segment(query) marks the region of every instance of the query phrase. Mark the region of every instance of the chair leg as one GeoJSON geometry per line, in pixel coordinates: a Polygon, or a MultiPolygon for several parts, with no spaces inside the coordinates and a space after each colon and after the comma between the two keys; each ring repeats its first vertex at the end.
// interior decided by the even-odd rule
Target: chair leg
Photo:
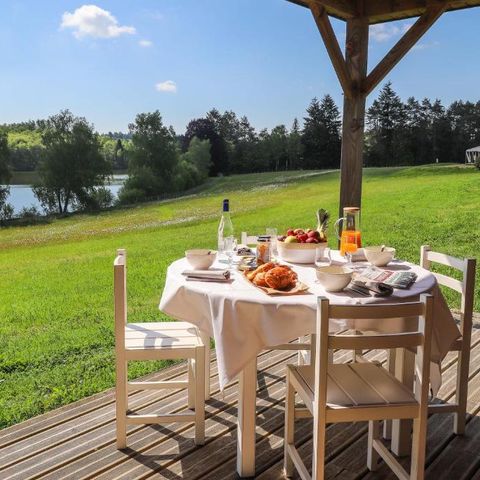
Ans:
{"type": "Polygon", "coordinates": [[[379,454],[374,447],[374,440],[378,440],[380,437],[380,421],[369,421],[368,438],[367,462],[367,466],[370,471],[375,471],[378,467],[379,454]]]}
{"type": "Polygon", "coordinates": [[[293,476],[294,468],[293,462],[288,451],[288,445],[294,445],[294,413],[295,391],[290,380],[290,372],[287,367],[286,384],[285,418],[285,428],[284,451],[284,468],[286,477],[290,477],[293,476]]]}
{"type": "Polygon", "coordinates": [[[326,418],[325,411],[322,411],[318,398],[314,403],[313,410],[314,423],[313,426],[313,445],[312,468],[312,479],[317,480],[324,480],[325,470],[325,459],[326,437],[326,418]]]}
{"type": "Polygon", "coordinates": [[[204,445],[205,441],[205,347],[196,347],[196,354],[194,371],[195,381],[195,445],[204,445]]]}
{"type": "Polygon", "coordinates": [[[188,359],[187,363],[188,381],[188,409],[195,409],[195,382],[194,363],[194,359],[188,359]]]}
{"type": "Polygon", "coordinates": [[[127,447],[126,438],[126,416],[128,408],[127,373],[127,363],[123,358],[119,359],[117,357],[116,366],[116,443],[117,449],[123,449],[127,447]]]}
{"type": "Polygon", "coordinates": [[[209,400],[211,394],[210,387],[211,365],[210,361],[211,359],[211,354],[210,337],[209,335],[199,331],[200,336],[205,347],[205,400],[209,400]]]}
{"type": "Polygon", "coordinates": [[[412,447],[410,480],[423,480],[424,476],[426,449],[427,423],[427,415],[426,413],[413,420],[413,424],[412,447]]]}
{"type": "Polygon", "coordinates": [[[465,431],[466,416],[468,392],[469,358],[469,352],[466,353],[461,351],[458,356],[457,374],[456,393],[456,402],[458,406],[458,410],[454,415],[454,433],[458,435],[463,435],[465,431]]]}

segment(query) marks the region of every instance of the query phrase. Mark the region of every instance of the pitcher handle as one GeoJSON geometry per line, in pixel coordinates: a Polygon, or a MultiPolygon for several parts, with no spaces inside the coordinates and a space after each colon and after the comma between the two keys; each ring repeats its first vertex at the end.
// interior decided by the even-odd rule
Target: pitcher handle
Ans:
{"type": "Polygon", "coordinates": [[[335,232],[338,239],[339,240],[341,240],[340,229],[343,228],[343,223],[345,219],[346,218],[342,217],[335,222],[334,227],[335,232]],[[341,228],[340,226],[341,223],[341,228]]]}

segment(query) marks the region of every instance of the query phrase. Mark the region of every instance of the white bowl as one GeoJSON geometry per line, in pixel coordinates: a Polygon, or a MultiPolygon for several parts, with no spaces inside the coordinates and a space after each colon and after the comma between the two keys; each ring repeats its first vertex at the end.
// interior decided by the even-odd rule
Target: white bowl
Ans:
{"type": "Polygon", "coordinates": [[[341,291],[350,283],[352,276],[353,270],[347,267],[341,266],[326,266],[324,267],[320,267],[316,269],[317,278],[326,291],[331,292],[337,292],[341,291]]]}
{"type": "Polygon", "coordinates": [[[384,247],[383,252],[381,246],[370,246],[368,247],[364,247],[364,253],[366,258],[368,262],[375,266],[379,267],[386,266],[395,256],[396,251],[395,248],[388,247],[384,247]]]}
{"type": "Polygon", "coordinates": [[[217,255],[216,251],[204,249],[194,249],[185,251],[185,256],[188,262],[194,270],[205,270],[211,267],[215,260],[217,255]]]}
{"type": "Polygon", "coordinates": [[[315,262],[317,250],[322,250],[326,248],[327,244],[326,242],[318,243],[287,243],[283,241],[277,241],[277,247],[280,258],[285,261],[293,263],[306,264],[314,264],[315,262]]]}

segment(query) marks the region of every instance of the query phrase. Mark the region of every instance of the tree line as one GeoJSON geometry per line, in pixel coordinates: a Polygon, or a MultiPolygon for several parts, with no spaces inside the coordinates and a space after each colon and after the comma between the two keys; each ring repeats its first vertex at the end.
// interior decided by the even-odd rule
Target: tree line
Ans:
{"type": "MultiPolygon", "coordinates": [[[[74,116],[68,109],[47,119],[0,126],[0,186],[0,219],[8,218],[13,212],[8,203],[8,184],[12,170],[37,170],[39,179],[33,190],[46,213],[65,213],[70,209],[94,210],[110,206],[114,200],[105,185],[114,170],[128,170],[128,177],[119,194],[119,203],[133,203],[190,189],[202,183],[210,176],[282,170],[339,168],[341,152],[341,112],[329,94],[320,99],[314,98],[310,103],[302,122],[295,118],[290,128],[282,124],[270,129],[256,130],[246,116],[239,117],[235,112],[212,109],[202,117],[190,120],[183,135],[177,135],[173,128],[165,125],[159,111],[138,114],[126,133],[116,132],[100,135],[85,118],[74,116]]],[[[367,111],[364,166],[395,166],[442,162],[464,162],[465,149],[480,144],[480,102],[456,101],[446,107],[438,100],[408,98],[404,103],[393,89],[391,83],[387,83],[367,111]]]]}

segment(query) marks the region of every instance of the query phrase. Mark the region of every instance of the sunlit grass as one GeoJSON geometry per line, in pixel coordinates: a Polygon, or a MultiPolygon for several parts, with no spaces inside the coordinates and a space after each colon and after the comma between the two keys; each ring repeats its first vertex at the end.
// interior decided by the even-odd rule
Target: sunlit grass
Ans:
{"type": "MultiPolygon", "coordinates": [[[[0,230],[0,426],[5,426],[104,389],[113,385],[113,342],[112,263],[116,248],[127,248],[129,256],[129,314],[132,321],[152,320],[166,317],[157,310],[167,266],[189,247],[214,247],[220,205],[226,191],[231,201],[236,231],[264,232],[266,227],[277,227],[280,231],[291,226],[315,226],[315,212],[320,206],[330,210],[334,219],[338,208],[338,172],[312,176],[310,171],[285,173],[238,176],[212,180],[198,196],[93,215],[78,215],[46,225],[0,230]]],[[[460,256],[475,256],[480,246],[480,230],[478,210],[480,202],[480,174],[474,170],[451,167],[426,167],[398,169],[367,169],[365,173],[362,218],[363,239],[368,244],[384,243],[397,247],[399,257],[418,262],[420,244],[428,243],[436,249],[460,256]]],[[[159,367],[140,363],[132,368],[132,377],[159,367]]],[[[480,301],[477,294],[476,311],[480,310],[480,301]]],[[[330,241],[332,248],[336,242],[331,233],[330,241]]],[[[448,296],[453,307],[455,298],[448,296]]]]}

